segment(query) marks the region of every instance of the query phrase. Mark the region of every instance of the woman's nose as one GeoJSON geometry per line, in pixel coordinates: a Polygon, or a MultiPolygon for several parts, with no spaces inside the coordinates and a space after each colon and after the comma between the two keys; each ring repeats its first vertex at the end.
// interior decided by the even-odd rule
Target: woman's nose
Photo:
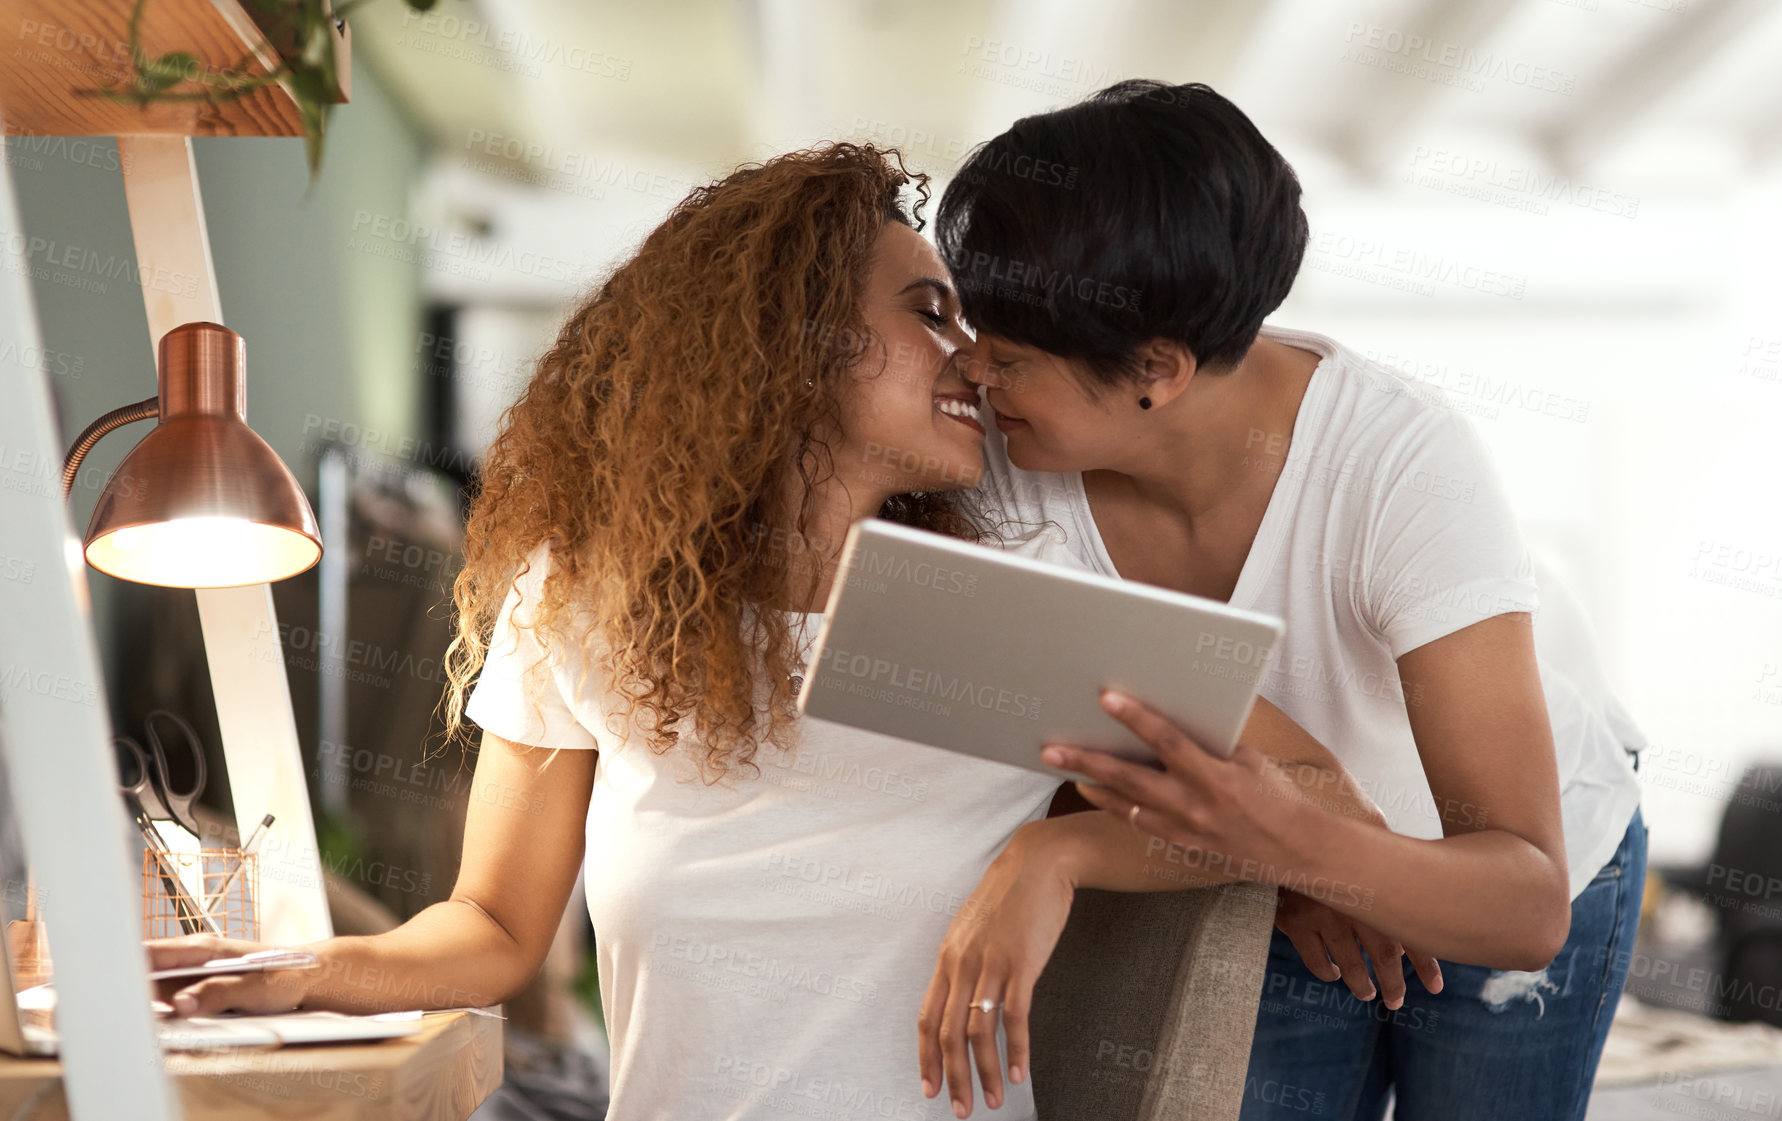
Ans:
{"type": "Polygon", "coordinates": [[[973,348],[963,348],[955,354],[954,365],[965,379],[977,385],[991,385],[995,383],[994,371],[985,360],[978,358],[973,348]]]}

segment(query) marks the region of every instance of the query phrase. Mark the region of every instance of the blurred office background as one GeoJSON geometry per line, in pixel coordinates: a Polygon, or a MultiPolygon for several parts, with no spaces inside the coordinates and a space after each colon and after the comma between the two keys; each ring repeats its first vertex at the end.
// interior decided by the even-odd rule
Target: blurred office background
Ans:
{"type": "MultiPolygon", "coordinates": [[[[1313,232],[1305,270],[1274,322],[1326,332],[1445,393],[1487,439],[1533,543],[1560,569],[1596,624],[1607,678],[1652,743],[1642,769],[1653,862],[1683,868],[1712,862],[1724,811],[1743,794],[1782,795],[1746,767],[1782,759],[1782,126],[1782,6],[1767,0],[1072,0],[447,0],[427,16],[378,0],[354,12],[354,99],[333,114],[322,176],[309,192],[300,141],[194,141],[226,321],[248,340],[248,416],[313,494],[344,487],[351,544],[328,541],[351,602],[329,604],[321,574],[279,590],[299,723],[337,851],[387,854],[404,836],[370,821],[394,801],[367,791],[380,768],[420,762],[439,685],[424,661],[444,651],[443,586],[451,575],[453,496],[562,317],[693,186],[746,161],[833,137],[893,143],[942,186],[968,149],[1024,115],[1068,103],[1125,76],[1207,81],[1246,110],[1300,172],[1313,232]],[[359,657],[347,634],[400,666],[342,686],[359,657]]],[[[132,258],[114,146],[30,138],[7,144],[34,261],[35,291],[64,437],[107,409],[153,392],[153,365],[138,288],[102,263],[132,258]]],[[[186,601],[91,574],[116,719],[131,722],[172,689],[203,699],[202,662],[135,657],[156,642],[197,640],[186,601]]],[[[355,877],[398,916],[449,892],[455,856],[436,868],[418,847],[398,867],[427,869],[429,890],[355,877]]],[[[83,526],[102,480],[134,441],[118,434],[90,456],[72,517],[83,526]]]]}

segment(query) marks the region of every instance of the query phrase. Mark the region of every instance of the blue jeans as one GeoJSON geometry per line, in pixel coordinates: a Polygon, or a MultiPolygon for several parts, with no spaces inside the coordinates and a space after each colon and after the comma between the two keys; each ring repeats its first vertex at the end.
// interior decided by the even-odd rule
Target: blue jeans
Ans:
{"type": "Polygon", "coordinates": [[[1443,990],[1431,996],[1405,962],[1406,999],[1398,1010],[1355,998],[1341,981],[1327,984],[1309,973],[1289,940],[1277,930],[1273,936],[1242,1108],[1241,1121],[1332,1119],[1378,1121],[1393,1091],[1396,1121],[1500,1121],[1578,1121],[1584,1117],[1598,1061],[1623,987],[1637,925],[1646,864],[1646,829],[1637,810],[1618,849],[1573,903],[1570,934],[1556,960],[1538,974],[1509,973],[1442,960],[1443,990]]]}

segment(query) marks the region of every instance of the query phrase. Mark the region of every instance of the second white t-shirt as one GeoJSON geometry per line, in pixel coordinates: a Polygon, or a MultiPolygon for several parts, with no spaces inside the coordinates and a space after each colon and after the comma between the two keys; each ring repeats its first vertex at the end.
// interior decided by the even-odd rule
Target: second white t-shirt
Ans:
{"type": "MultiPolygon", "coordinates": [[[[1272,469],[1287,456],[1229,604],[1284,618],[1286,630],[1259,691],[1334,753],[1402,835],[1442,837],[1441,820],[1412,735],[1397,657],[1484,618],[1510,612],[1534,611],[1537,659],[1555,738],[1571,893],[1574,899],[1614,853],[1639,804],[1640,788],[1625,747],[1641,746],[1626,714],[1599,683],[1590,646],[1556,632],[1562,613],[1541,611],[1534,564],[1488,454],[1469,421],[1429,392],[1320,334],[1264,326],[1263,335],[1321,355],[1290,433],[1254,433],[1255,468],[1272,469]]],[[[1079,473],[1030,472],[1010,465],[1003,436],[993,429],[987,441],[985,482],[994,506],[1026,526],[1004,526],[1003,535],[1029,555],[1118,577],[1094,522],[1079,473]]],[[[1442,806],[1455,820],[1488,820],[1488,807],[1442,806]]]]}

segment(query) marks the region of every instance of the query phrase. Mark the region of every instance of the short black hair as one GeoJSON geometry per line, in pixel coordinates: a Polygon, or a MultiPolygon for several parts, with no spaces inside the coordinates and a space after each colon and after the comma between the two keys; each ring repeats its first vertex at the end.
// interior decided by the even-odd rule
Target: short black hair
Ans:
{"type": "Polygon", "coordinates": [[[937,244],[952,270],[966,316],[976,329],[1080,361],[1099,383],[1115,385],[1136,373],[1136,348],[1155,337],[1178,341],[1210,370],[1233,367],[1252,346],[1262,322],[1288,296],[1309,239],[1299,183],[1289,164],[1235,105],[1202,83],[1179,85],[1138,79],[1119,82],[1070,107],[1024,118],[971,153],[943,194],[935,218],[937,244]]]}

